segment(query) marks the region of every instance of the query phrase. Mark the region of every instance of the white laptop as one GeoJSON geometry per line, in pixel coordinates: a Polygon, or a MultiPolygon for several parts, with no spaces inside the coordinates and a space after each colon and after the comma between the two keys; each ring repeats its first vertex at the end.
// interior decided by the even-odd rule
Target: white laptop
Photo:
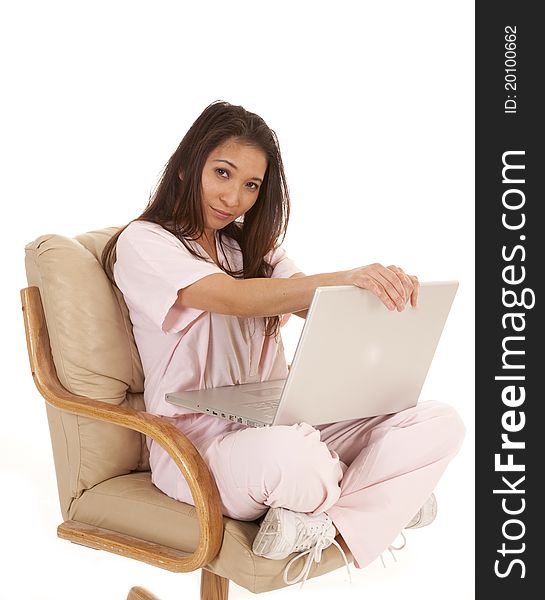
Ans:
{"type": "Polygon", "coordinates": [[[378,298],[368,291],[354,286],[329,286],[316,288],[287,379],[269,381],[166,394],[166,400],[175,405],[255,427],[292,424],[302,422],[313,425],[394,413],[416,405],[458,287],[457,281],[420,283],[417,308],[407,305],[403,312],[389,311],[378,298]]]}

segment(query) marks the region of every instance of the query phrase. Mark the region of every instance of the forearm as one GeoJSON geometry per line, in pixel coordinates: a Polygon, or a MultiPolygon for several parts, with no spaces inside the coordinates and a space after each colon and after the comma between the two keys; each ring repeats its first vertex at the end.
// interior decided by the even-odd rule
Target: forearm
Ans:
{"type": "Polygon", "coordinates": [[[224,273],[216,273],[209,275],[186,287],[179,290],[176,304],[181,308],[190,307],[210,312],[238,316],[245,318],[258,317],[266,317],[292,313],[305,318],[316,288],[323,286],[352,285],[369,291],[377,296],[389,310],[403,310],[409,298],[413,307],[417,305],[418,289],[418,279],[414,276],[409,276],[396,266],[385,267],[377,262],[366,266],[344,271],[305,276],[299,273],[289,278],[268,278],[236,279],[224,273]]]}
{"type": "Polygon", "coordinates": [[[340,271],[286,279],[282,278],[257,278],[241,280],[234,280],[232,299],[234,315],[245,317],[264,317],[290,313],[299,313],[304,318],[312,300],[316,288],[321,286],[344,285],[348,284],[347,271],[340,271]]]}

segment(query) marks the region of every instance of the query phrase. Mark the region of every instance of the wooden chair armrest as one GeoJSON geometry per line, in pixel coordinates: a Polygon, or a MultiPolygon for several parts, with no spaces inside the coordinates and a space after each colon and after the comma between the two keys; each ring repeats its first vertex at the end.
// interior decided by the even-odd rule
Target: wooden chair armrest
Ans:
{"type": "MultiPolygon", "coordinates": [[[[170,423],[158,416],[123,406],[114,405],[73,394],[64,388],[58,378],[51,354],[48,332],[38,286],[21,289],[21,296],[28,351],[33,378],[36,386],[46,401],[54,407],[67,412],[115,424],[135,430],[154,439],[169,453],[187,481],[194,501],[200,528],[199,543],[193,554],[186,557],[178,557],[174,551],[162,552],[160,545],[145,544],[147,556],[143,556],[141,547],[133,557],[175,571],[191,571],[206,565],[218,554],[223,536],[223,520],[219,495],[216,484],[207,466],[198,452],[188,438],[170,423]]],[[[129,555],[125,538],[122,554],[129,555]]],[[[113,535],[109,545],[117,544],[113,535]]],[[[118,551],[112,547],[111,551],[118,551]]]]}

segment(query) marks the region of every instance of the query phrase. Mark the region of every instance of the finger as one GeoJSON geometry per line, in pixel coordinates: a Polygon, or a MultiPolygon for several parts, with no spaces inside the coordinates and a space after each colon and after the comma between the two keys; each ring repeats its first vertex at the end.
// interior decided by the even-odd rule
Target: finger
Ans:
{"type": "MultiPolygon", "coordinates": [[[[397,271],[397,266],[395,269],[391,269],[388,267],[383,267],[382,265],[378,265],[378,270],[379,274],[387,280],[394,288],[396,293],[403,298],[405,294],[405,288],[402,281],[400,276],[397,271]]],[[[391,290],[386,286],[389,292],[391,290]]]]}
{"type": "Polygon", "coordinates": [[[379,281],[377,281],[372,275],[368,274],[361,279],[361,283],[357,284],[361,287],[370,291],[381,300],[386,307],[390,310],[396,310],[396,305],[389,295],[386,291],[382,283],[379,281]]]}
{"type": "Polygon", "coordinates": [[[390,265],[387,269],[393,270],[398,276],[403,285],[404,289],[404,299],[405,305],[411,297],[414,285],[412,281],[408,275],[403,271],[403,269],[394,265],[390,265]]]}
{"type": "Polygon", "coordinates": [[[411,296],[411,303],[412,307],[416,307],[417,305],[419,290],[420,285],[417,277],[415,276],[410,276],[410,278],[413,283],[413,290],[411,296]]]}
{"type": "Polygon", "coordinates": [[[398,275],[391,270],[381,266],[379,267],[374,274],[376,280],[383,285],[385,291],[394,303],[398,310],[403,310],[405,305],[405,293],[403,285],[398,275]]]}

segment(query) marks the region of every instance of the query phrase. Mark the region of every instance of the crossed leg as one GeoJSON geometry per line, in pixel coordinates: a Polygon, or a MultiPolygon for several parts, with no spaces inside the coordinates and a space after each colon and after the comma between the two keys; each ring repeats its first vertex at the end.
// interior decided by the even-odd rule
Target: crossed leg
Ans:
{"type": "MultiPolygon", "coordinates": [[[[464,425],[455,410],[440,402],[428,401],[396,414],[311,427],[306,423],[266,428],[244,428],[217,436],[203,451],[203,457],[216,478],[225,515],[238,520],[256,520],[271,507],[283,507],[293,511],[314,514],[327,512],[353,556],[356,568],[367,565],[384,551],[429,497],[449,462],[457,453],[464,436],[464,425]]],[[[192,503],[186,484],[182,479],[178,484],[177,499],[192,503]]]]}

